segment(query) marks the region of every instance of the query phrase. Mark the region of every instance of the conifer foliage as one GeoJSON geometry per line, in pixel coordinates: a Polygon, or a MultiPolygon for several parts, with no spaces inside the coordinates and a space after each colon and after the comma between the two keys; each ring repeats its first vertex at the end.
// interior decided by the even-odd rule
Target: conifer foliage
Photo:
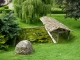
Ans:
{"type": "Polygon", "coordinates": [[[26,22],[27,23],[35,23],[40,21],[39,18],[40,17],[46,15],[48,13],[50,13],[51,5],[53,2],[53,0],[13,0],[14,7],[14,11],[18,17],[22,19],[22,21],[26,22]]]}
{"type": "Polygon", "coordinates": [[[80,16],[80,0],[66,0],[65,6],[67,7],[65,9],[66,13],[66,17],[68,17],[73,18],[77,20],[80,16]]]}
{"type": "Polygon", "coordinates": [[[66,19],[68,17],[76,19],[76,20],[80,18],[80,0],[55,0],[59,5],[62,4],[64,5],[64,10],[66,14],[66,19]]]}
{"type": "Polygon", "coordinates": [[[7,36],[8,39],[12,39],[19,34],[19,31],[20,29],[17,22],[16,23],[16,18],[13,13],[12,10],[11,12],[3,14],[2,15],[1,17],[0,15],[0,34],[1,32],[3,36],[4,34],[6,39],[7,36]]]}

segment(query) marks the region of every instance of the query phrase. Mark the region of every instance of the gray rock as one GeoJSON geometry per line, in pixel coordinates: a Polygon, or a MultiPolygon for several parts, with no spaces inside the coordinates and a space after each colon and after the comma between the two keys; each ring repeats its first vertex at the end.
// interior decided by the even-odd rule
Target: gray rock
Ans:
{"type": "Polygon", "coordinates": [[[31,54],[33,52],[33,48],[31,42],[27,40],[23,40],[21,41],[16,45],[15,49],[15,53],[24,55],[31,54]]]}

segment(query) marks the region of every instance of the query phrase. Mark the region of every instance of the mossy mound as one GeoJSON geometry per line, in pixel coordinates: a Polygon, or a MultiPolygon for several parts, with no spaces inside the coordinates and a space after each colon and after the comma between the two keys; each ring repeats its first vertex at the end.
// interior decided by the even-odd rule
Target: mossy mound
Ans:
{"type": "Polygon", "coordinates": [[[20,33],[19,40],[28,40],[32,42],[43,43],[47,43],[52,42],[52,41],[44,27],[34,27],[30,28],[22,28],[21,32],[20,33]]]}

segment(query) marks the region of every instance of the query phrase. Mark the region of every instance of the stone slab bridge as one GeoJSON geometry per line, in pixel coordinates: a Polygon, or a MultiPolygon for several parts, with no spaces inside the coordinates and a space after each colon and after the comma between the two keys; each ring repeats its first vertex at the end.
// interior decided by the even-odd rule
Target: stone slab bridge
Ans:
{"type": "Polygon", "coordinates": [[[69,40],[70,31],[72,31],[66,26],[55,19],[50,17],[44,16],[39,19],[42,21],[42,22],[46,30],[54,43],[57,43],[59,39],[60,34],[67,33],[68,37],[69,40]],[[52,34],[53,32],[56,33],[57,40],[55,40],[53,35],[55,34],[52,34]]]}

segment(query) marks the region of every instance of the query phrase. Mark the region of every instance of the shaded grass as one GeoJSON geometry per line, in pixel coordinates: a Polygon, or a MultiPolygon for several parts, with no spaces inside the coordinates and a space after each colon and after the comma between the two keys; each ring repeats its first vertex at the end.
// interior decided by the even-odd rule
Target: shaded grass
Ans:
{"type": "MultiPolygon", "coordinates": [[[[40,44],[42,43],[38,44],[33,44],[33,47],[35,51],[33,54],[29,55],[18,55],[14,53],[14,49],[16,49],[14,47],[10,47],[9,50],[10,51],[1,52],[0,55],[0,59],[3,60],[80,60],[80,20],[76,21],[73,19],[68,18],[66,19],[65,20],[64,15],[58,14],[59,15],[54,14],[54,16],[52,13],[51,17],[53,17],[61,22],[67,26],[72,30],[71,34],[74,36],[72,40],[71,38],[70,42],[69,40],[65,42],[55,44],[53,43],[46,43],[40,44]]],[[[48,16],[50,16],[49,14],[48,16]]]]}

